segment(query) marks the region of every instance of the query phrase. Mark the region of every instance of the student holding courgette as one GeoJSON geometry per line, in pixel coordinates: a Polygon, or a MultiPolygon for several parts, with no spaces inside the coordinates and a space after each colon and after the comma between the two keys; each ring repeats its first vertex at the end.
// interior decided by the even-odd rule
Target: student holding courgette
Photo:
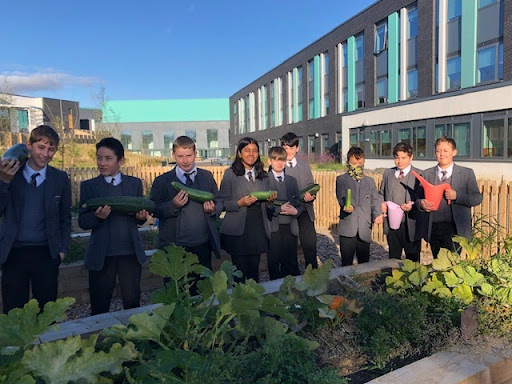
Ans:
{"type": "MultiPolygon", "coordinates": [[[[192,139],[186,136],[180,136],[173,142],[173,157],[176,162],[176,168],[159,176],[153,182],[150,197],[156,204],[156,216],[159,220],[158,248],[162,248],[171,244],[184,247],[187,251],[197,255],[201,264],[211,270],[211,257],[212,251],[219,259],[220,255],[220,241],[215,225],[217,210],[221,211],[221,205],[218,199],[218,188],[211,172],[196,167],[195,160],[197,154],[195,143],[192,139]]],[[[195,293],[195,287],[192,288],[195,293]]]]}
{"type": "Polygon", "coordinates": [[[141,266],[146,259],[138,231],[138,226],[144,223],[149,215],[142,205],[135,209],[136,213],[132,215],[121,210],[117,210],[107,204],[100,206],[94,210],[88,208],[86,202],[92,199],[105,198],[108,204],[109,199],[115,198],[126,205],[133,205],[133,201],[126,201],[122,198],[128,196],[141,198],[143,194],[142,181],[138,178],[121,174],[120,169],[125,162],[123,146],[120,141],[112,137],[102,139],[96,146],[96,160],[98,168],[100,174],[96,177],[82,182],[80,186],[80,210],[78,222],[80,227],[85,230],[92,230],[86,255],[84,265],[89,271],[89,284],[91,308],[92,315],[108,312],[117,277],[118,275],[124,309],[134,308],[140,306],[140,294],[141,266]]]}
{"type": "Polygon", "coordinates": [[[267,173],[263,170],[263,164],[260,158],[258,142],[252,138],[246,137],[240,140],[237,147],[236,158],[231,167],[225,171],[220,190],[223,203],[226,213],[220,229],[222,244],[223,248],[231,255],[234,264],[243,274],[243,279],[251,278],[259,282],[259,268],[261,253],[268,253],[268,242],[270,238],[270,228],[267,216],[268,203],[276,199],[277,193],[271,193],[267,196],[263,196],[259,198],[268,198],[267,202],[258,199],[258,196],[251,196],[251,193],[258,191],[269,191],[269,181],[267,173]]]}

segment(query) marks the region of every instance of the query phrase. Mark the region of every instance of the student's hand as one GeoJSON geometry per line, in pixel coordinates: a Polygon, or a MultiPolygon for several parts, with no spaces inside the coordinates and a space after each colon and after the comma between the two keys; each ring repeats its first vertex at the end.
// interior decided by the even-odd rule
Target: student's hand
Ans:
{"type": "Polygon", "coordinates": [[[455,190],[451,189],[450,190],[446,190],[444,191],[444,195],[445,199],[450,200],[456,200],[457,196],[457,194],[455,190]]]}
{"type": "Polygon", "coordinates": [[[273,192],[275,193],[272,193],[270,197],[269,197],[267,201],[270,202],[272,202],[277,199],[277,192],[273,192]]]}
{"type": "Polygon", "coordinates": [[[140,211],[135,215],[135,216],[137,220],[147,220],[150,215],[145,209],[140,211]]]}
{"type": "Polygon", "coordinates": [[[238,202],[237,201],[239,207],[247,207],[251,205],[258,200],[256,197],[247,195],[239,199],[238,202]]]}
{"type": "Polygon", "coordinates": [[[20,164],[18,160],[14,159],[5,159],[0,162],[0,180],[6,183],[10,183],[16,173],[19,169],[20,168],[20,164]]]}
{"type": "Polygon", "coordinates": [[[411,211],[413,204],[413,202],[411,201],[407,202],[409,203],[405,203],[401,205],[401,209],[405,212],[411,211]]]}
{"type": "Polygon", "coordinates": [[[433,211],[434,203],[429,201],[425,199],[421,199],[423,200],[420,200],[420,205],[423,210],[427,212],[429,212],[433,211]]]}
{"type": "Polygon", "coordinates": [[[375,224],[381,224],[383,223],[384,215],[385,214],[380,214],[382,215],[377,216],[374,221],[375,224]]]}
{"type": "Polygon", "coordinates": [[[280,214],[294,216],[298,214],[298,210],[292,205],[288,202],[287,202],[281,206],[280,214]]]}
{"type": "Polygon", "coordinates": [[[209,213],[211,213],[210,214],[215,212],[215,203],[212,201],[208,201],[204,203],[203,202],[203,206],[204,212],[209,213]]]}
{"type": "Polygon", "coordinates": [[[304,200],[305,202],[309,202],[314,200],[316,199],[316,195],[311,195],[308,191],[304,196],[304,200]]]}
{"type": "Polygon", "coordinates": [[[381,209],[384,214],[388,213],[387,212],[387,204],[384,202],[382,202],[381,205],[381,209]]]}
{"type": "Polygon", "coordinates": [[[354,211],[354,207],[353,205],[349,205],[351,206],[347,209],[345,205],[343,207],[343,211],[347,213],[351,213],[354,211]]]}
{"type": "Polygon", "coordinates": [[[63,259],[64,261],[65,255],[63,252],[59,252],[59,256],[62,263],[63,259]]]}
{"type": "Polygon", "coordinates": [[[173,200],[173,203],[176,208],[181,208],[188,203],[188,194],[184,191],[182,190],[177,193],[173,200]]]}
{"type": "Polygon", "coordinates": [[[96,218],[97,217],[100,219],[104,220],[108,217],[111,212],[111,207],[107,205],[100,207],[95,211],[96,218]]]}

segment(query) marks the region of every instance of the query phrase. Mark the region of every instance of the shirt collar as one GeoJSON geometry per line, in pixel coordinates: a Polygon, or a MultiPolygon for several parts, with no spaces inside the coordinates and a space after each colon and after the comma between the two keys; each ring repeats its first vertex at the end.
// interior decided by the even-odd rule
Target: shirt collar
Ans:
{"type": "Polygon", "coordinates": [[[176,174],[179,179],[184,183],[186,183],[187,177],[186,179],[185,173],[188,173],[192,181],[194,181],[197,173],[197,168],[194,164],[194,166],[191,170],[186,172],[178,166],[176,166],[176,174]]]}
{"type": "Polygon", "coordinates": [[[250,172],[252,173],[253,179],[255,179],[255,170],[253,166],[251,169],[244,169],[245,173],[245,176],[247,180],[248,178],[247,174],[250,172]]]}
{"type": "Polygon", "coordinates": [[[270,171],[273,173],[274,177],[276,180],[277,181],[279,181],[277,177],[280,176],[283,181],[285,176],[285,175],[284,171],[278,172],[277,172],[273,169],[270,171]]]}
{"type": "Polygon", "coordinates": [[[111,184],[113,179],[115,180],[114,185],[115,186],[119,185],[121,182],[122,181],[121,172],[118,172],[116,175],[112,176],[104,176],[104,179],[106,183],[111,184]]]}
{"type": "Polygon", "coordinates": [[[442,177],[442,175],[441,171],[445,170],[446,172],[447,170],[446,177],[446,178],[450,178],[453,172],[453,168],[454,164],[453,162],[448,168],[442,169],[441,169],[438,164],[437,169],[437,173],[440,178],[442,177]]]}
{"type": "MultiPolygon", "coordinates": [[[[411,167],[413,166],[410,165],[408,166],[402,170],[405,177],[406,175],[407,177],[407,174],[411,171],[411,167]]],[[[395,176],[398,176],[400,172],[400,169],[397,168],[395,172],[395,176]]]]}
{"type": "Polygon", "coordinates": [[[26,162],[23,171],[23,175],[27,182],[30,182],[31,180],[32,175],[36,173],[39,173],[39,175],[36,180],[37,180],[39,186],[46,178],[47,166],[38,171],[33,170],[28,164],[28,162],[26,162]]]}
{"type": "Polygon", "coordinates": [[[291,162],[293,167],[295,167],[297,164],[297,160],[295,156],[292,160],[287,160],[286,164],[288,167],[290,162],[291,162]]]}

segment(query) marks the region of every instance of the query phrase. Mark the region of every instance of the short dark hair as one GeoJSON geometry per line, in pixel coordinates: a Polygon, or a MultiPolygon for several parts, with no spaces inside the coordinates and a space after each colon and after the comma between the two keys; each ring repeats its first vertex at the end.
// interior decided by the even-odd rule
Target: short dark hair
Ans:
{"type": "Polygon", "coordinates": [[[445,142],[451,144],[453,149],[456,149],[456,143],[454,139],[446,136],[441,136],[443,137],[438,138],[435,143],[435,147],[433,148],[436,148],[439,143],[445,142]]]}
{"type": "Polygon", "coordinates": [[[58,147],[59,143],[59,135],[51,126],[47,125],[39,125],[30,132],[29,142],[32,144],[40,141],[45,139],[53,146],[58,147]]]}
{"type": "Polygon", "coordinates": [[[413,150],[412,146],[408,143],[404,142],[399,142],[401,143],[396,144],[394,148],[393,149],[393,156],[397,156],[398,151],[399,152],[403,152],[407,153],[410,158],[413,154],[413,150]]]}
{"type": "Polygon", "coordinates": [[[271,148],[270,148],[268,152],[268,157],[272,159],[285,160],[287,159],[287,155],[286,151],[283,147],[279,146],[275,146],[271,148]]]}
{"type": "Polygon", "coordinates": [[[188,149],[191,148],[195,153],[196,147],[194,140],[187,136],[180,136],[174,140],[172,151],[175,152],[177,148],[184,148],[188,149]]]}
{"type": "Polygon", "coordinates": [[[298,146],[299,144],[299,138],[293,132],[289,132],[287,133],[281,137],[281,144],[282,146],[286,145],[290,147],[298,146]]]}
{"type": "Polygon", "coordinates": [[[117,158],[118,161],[124,158],[124,148],[121,142],[117,139],[113,137],[106,137],[108,138],[103,138],[101,141],[96,144],[96,150],[97,150],[102,147],[105,147],[112,150],[115,154],[117,158]]]}
{"type": "Polygon", "coordinates": [[[355,157],[355,159],[365,158],[364,151],[359,147],[351,147],[347,153],[347,161],[348,163],[351,157],[355,157]]]}

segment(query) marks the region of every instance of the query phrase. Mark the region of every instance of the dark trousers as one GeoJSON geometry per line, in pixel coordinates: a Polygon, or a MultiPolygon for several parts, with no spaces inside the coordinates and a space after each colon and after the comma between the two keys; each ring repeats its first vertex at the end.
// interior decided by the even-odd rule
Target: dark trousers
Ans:
{"type": "Polygon", "coordinates": [[[308,214],[305,209],[298,217],[299,237],[304,256],[305,262],[305,269],[308,265],[312,265],[313,268],[318,268],[317,257],[317,239],[316,232],[314,224],[310,219],[308,214]]]}
{"type": "Polygon", "coordinates": [[[421,242],[420,240],[414,241],[410,241],[406,222],[402,222],[398,230],[390,229],[387,238],[389,249],[389,257],[396,259],[401,259],[402,250],[405,250],[406,258],[413,261],[418,262],[420,261],[421,242]]]}
{"type": "MultiPolygon", "coordinates": [[[[198,256],[200,264],[206,267],[211,270],[211,254],[212,250],[209,242],[201,245],[195,246],[183,246],[186,251],[194,254],[198,256]]],[[[197,287],[197,282],[201,280],[200,275],[194,274],[191,276],[193,280],[191,283],[190,290],[190,295],[194,296],[198,294],[197,287]]]]}
{"type": "Polygon", "coordinates": [[[243,276],[241,279],[236,279],[237,282],[244,282],[248,279],[252,279],[259,283],[259,267],[261,256],[261,254],[245,255],[239,255],[231,254],[233,264],[242,272],[243,276]]]}
{"type": "Polygon", "coordinates": [[[273,280],[284,277],[288,275],[296,276],[300,274],[297,257],[297,237],[292,234],[290,228],[290,224],[281,224],[278,231],[272,233],[269,245],[269,250],[267,254],[267,263],[270,280],[273,280]]]}
{"type": "Polygon", "coordinates": [[[115,256],[106,256],[102,270],[98,271],[89,271],[89,284],[91,308],[91,314],[94,315],[109,312],[112,297],[116,282],[116,276],[118,276],[124,310],[125,309],[135,308],[140,306],[140,285],[142,268],[135,254],[115,256]]]}
{"type": "Polygon", "coordinates": [[[454,222],[439,222],[437,223],[432,223],[431,233],[430,240],[430,245],[432,252],[434,258],[436,258],[441,248],[445,248],[455,252],[456,248],[452,239],[456,234],[456,230],[454,222]]]}
{"type": "Polygon", "coordinates": [[[48,246],[31,246],[29,247],[13,248],[10,252],[6,261],[2,266],[2,279],[1,283],[2,289],[3,311],[6,315],[12,308],[22,308],[29,300],[29,295],[30,285],[32,288],[32,295],[38,302],[41,310],[46,303],[57,299],[59,266],[61,261],[59,257],[52,259],[48,246]]]}
{"type": "Polygon", "coordinates": [[[348,266],[353,264],[354,254],[357,258],[358,264],[364,263],[369,261],[370,247],[370,243],[364,241],[360,239],[358,235],[352,237],[348,237],[340,236],[340,250],[342,262],[342,266],[348,266]]]}

